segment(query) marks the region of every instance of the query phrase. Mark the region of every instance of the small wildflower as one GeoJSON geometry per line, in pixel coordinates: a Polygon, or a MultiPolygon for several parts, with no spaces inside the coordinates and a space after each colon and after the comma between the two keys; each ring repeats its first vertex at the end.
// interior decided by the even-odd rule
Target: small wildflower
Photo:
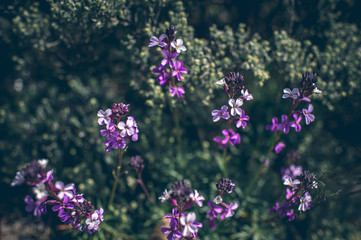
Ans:
{"type": "Polygon", "coordinates": [[[156,38],[158,37],[152,36],[150,39],[151,42],[150,42],[148,47],[152,47],[157,46],[164,47],[168,46],[166,45],[168,44],[162,41],[168,37],[164,34],[163,34],[158,38],[160,39],[156,38]]]}
{"type": "Polygon", "coordinates": [[[216,109],[212,111],[213,121],[216,122],[220,120],[220,118],[226,119],[226,121],[230,117],[228,113],[228,106],[224,105],[223,105],[220,110],[216,110],[216,109]]]}
{"type": "Polygon", "coordinates": [[[249,116],[247,115],[245,115],[245,111],[242,109],[241,113],[238,120],[236,124],[237,129],[238,128],[242,127],[244,130],[247,125],[247,121],[249,121],[249,116]]]}
{"type": "Polygon", "coordinates": [[[296,132],[300,132],[301,131],[301,127],[300,122],[302,120],[302,116],[297,114],[298,113],[295,113],[293,114],[294,120],[290,126],[295,128],[295,129],[296,132]]]}
{"type": "Polygon", "coordinates": [[[176,94],[178,98],[182,98],[183,96],[183,94],[185,94],[184,88],[182,87],[170,87],[169,90],[171,94],[171,97],[174,97],[176,94]]]}
{"type": "Polygon", "coordinates": [[[295,189],[298,187],[296,186],[300,184],[300,182],[298,179],[294,179],[294,181],[292,178],[288,177],[286,177],[283,183],[285,185],[287,185],[295,189]]]}
{"type": "Polygon", "coordinates": [[[185,46],[183,46],[183,40],[181,39],[177,39],[174,43],[174,40],[171,44],[171,45],[175,50],[176,48],[177,53],[180,53],[181,51],[185,51],[187,50],[185,46]]]}
{"type": "Polygon", "coordinates": [[[248,93],[248,90],[247,89],[243,89],[241,90],[242,98],[248,101],[253,100],[253,95],[248,93]]]}
{"type": "Polygon", "coordinates": [[[213,201],[214,203],[219,204],[223,201],[222,197],[219,195],[215,197],[213,201]]]}
{"type": "Polygon", "coordinates": [[[237,100],[231,99],[230,98],[228,102],[231,107],[231,108],[230,112],[232,116],[239,115],[241,115],[242,111],[243,110],[239,107],[243,105],[243,100],[239,98],[237,100]]]}
{"type": "Polygon", "coordinates": [[[304,212],[310,208],[311,203],[312,199],[308,192],[306,192],[304,196],[300,198],[300,204],[298,210],[300,211],[304,211],[304,212]]]}
{"type": "Polygon", "coordinates": [[[311,123],[313,120],[314,122],[315,116],[312,114],[311,113],[313,110],[313,105],[311,104],[309,104],[308,109],[309,110],[303,109],[302,112],[305,117],[305,120],[307,125],[311,123]]]}
{"type": "Polygon", "coordinates": [[[202,207],[203,206],[203,202],[205,199],[204,197],[199,194],[197,190],[194,190],[194,194],[192,191],[192,194],[191,192],[189,196],[191,200],[195,202],[199,207],[202,207]]]}
{"type": "Polygon", "coordinates": [[[35,194],[36,198],[36,199],[40,199],[44,197],[48,196],[48,192],[47,192],[45,184],[41,182],[42,183],[37,184],[39,185],[33,188],[33,193],[35,194]]]}
{"type": "Polygon", "coordinates": [[[174,69],[172,75],[173,77],[176,76],[178,81],[181,81],[182,79],[181,73],[186,74],[188,73],[188,70],[187,69],[183,67],[183,62],[181,61],[176,61],[174,67],[174,69]]]}
{"type": "Polygon", "coordinates": [[[297,88],[293,88],[292,92],[289,88],[286,88],[283,90],[284,94],[283,93],[282,98],[287,98],[292,97],[290,98],[296,99],[300,96],[299,89],[297,88]]]}
{"type": "Polygon", "coordinates": [[[167,63],[172,68],[176,67],[175,66],[173,59],[174,59],[179,56],[179,53],[175,52],[171,54],[168,50],[162,50],[163,53],[165,57],[166,58],[162,60],[161,63],[164,67],[167,63]]]}
{"type": "Polygon", "coordinates": [[[190,234],[193,235],[199,230],[197,229],[202,227],[202,225],[201,223],[197,223],[195,222],[196,218],[196,214],[194,212],[190,212],[185,216],[181,216],[180,218],[180,222],[183,227],[184,225],[183,233],[183,237],[189,236],[190,234]]]}
{"type": "Polygon", "coordinates": [[[109,124],[111,120],[110,116],[112,115],[112,110],[110,109],[106,109],[105,111],[101,110],[99,110],[97,114],[98,118],[98,124],[100,125],[109,124]]]}
{"type": "Polygon", "coordinates": [[[171,194],[174,192],[172,190],[168,191],[166,188],[165,191],[164,191],[162,196],[159,197],[159,200],[161,200],[161,202],[164,202],[171,198],[171,194]]]}
{"type": "Polygon", "coordinates": [[[238,204],[236,203],[230,203],[226,208],[224,213],[221,216],[221,220],[224,220],[224,218],[228,218],[233,216],[234,214],[234,209],[235,211],[238,207],[238,204]]]}
{"type": "Polygon", "coordinates": [[[282,142],[279,142],[275,147],[275,152],[278,154],[281,152],[286,145],[282,142]]]}
{"type": "Polygon", "coordinates": [[[64,183],[61,181],[57,181],[54,186],[55,186],[56,189],[60,191],[57,194],[57,196],[61,199],[65,198],[63,197],[65,196],[69,196],[67,197],[72,198],[73,196],[74,185],[73,183],[65,185],[64,187],[64,183]]]}
{"type": "Polygon", "coordinates": [[[222,85],[223,87],[226,83],[224,78],[221,79],[215,83],[218,85],[222,85]]]}

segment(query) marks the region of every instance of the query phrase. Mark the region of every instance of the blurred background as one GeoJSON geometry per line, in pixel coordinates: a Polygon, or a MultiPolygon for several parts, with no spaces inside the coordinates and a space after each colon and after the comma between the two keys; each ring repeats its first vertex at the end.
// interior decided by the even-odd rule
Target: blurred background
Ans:
{"type": "MultiPolygon", "coordinates": [[[[136,181],[135,172],[126,164],[132,156],[139,155],[145,160],[144,181],[155,201],[173,182],[185,179],[208,200],[217,196],[215,184],[225,173],[236,183],[239,190],[228,198],[240,205],[234,217],[219,224],[214,232],[204,227],[199,233],[199,239],[360,239],[361,143],[360,85],[361,69],[360,0],[274,0],[237,1],[225,0],[199,1],[51,0],[2,0],[0,4],[0,175],[0,188],[3,196],[0,201],[1,239],[165,239],[157,233],[163,216],[172,210],[167,203],[150,204],[136,181]],[[105,153],[96,114],[99,109],[110,108],[115,101],[130,104],[130,113],[138,122],[140,139],[136,142],[131,142],[124,156],[123,169],[129,173],[123,175],[116,195],[114,208],[107,210],[103,229],[94,235],[72,232],[58,220],[56,214],[50,211],[39,219],[25,211],[24,196],[32,192],[28,186],[9,187],[15,175],[26,163],[38,158],[48,158],[56,180],[75,183],[79,191],[97,207],[107,205],[113,181],[112,170],[117,167],[118,151],[105,153]],[[292,132],[280,138],[288,145],[281,154],[271,156],[272,163],[254,188],[249,189],[250,180],[259,168],[272,141],[272,134],[264,129],[274,116],[279,117],[290,110],[290,102],[281,99],[283,87],[295,88],[306,70],[319,74],[318,88],[323,93],[312,98],[316,120],[308,126],[303,124],[301,133],[292,132]],[[212,140],[224,127],[221,122],[212,123],[211,111],[227,103],[224,91],[215,83],[229,72],[239,72],[244,75],[247,88],[255,99],[242,106],[251,120],[244,131],[239,130],[243,142],[229,151],[231,158],[224,170],[216,163],[223,153],[212,140]],[[285,189],[282,183],[280,169],[288,166],[287,154],[297,150],[302,157],[295,163],[323,178],[316,205],[309,211],[299,216],[292,222],[269,218],[268,209],[284,196],[285,189]],[[178,27],[178,38],[182,38],[187,49],[180,57],[188,71],[183,81],[186,92],[185,98],[176,103],[170,99],[168,90],[159,86],[151,70],[161,62],[162,54],[159,49],[148,47],[150,37],[162,34],[172,24],[178,27]],[[177,146],[172,110],[173,105],[178,105],[182,132],[182,154],[177,146]]],[[[197,210],[197,220],[204,221],[207,208],[197,210]]]]}

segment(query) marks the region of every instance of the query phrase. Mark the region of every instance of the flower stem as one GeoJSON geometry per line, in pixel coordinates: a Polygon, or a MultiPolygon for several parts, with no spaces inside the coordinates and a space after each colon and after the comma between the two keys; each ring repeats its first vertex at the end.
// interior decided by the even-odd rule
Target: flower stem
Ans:
{"type": "Polygon", "coordinates": [[[123,153],[122,149],[119,149],[119,160],[117,168],[116,174],[113,173],[114,177],[114,181],[110,198],[108,204],[108,208],[113,204],[116,188],[119,181],[120,175],[121,175],[121,171],[122,161],[123,153]]]}
{"type": "Polygon", "coordinates": [[[184,155],[182,147],[182,132],[180,127],[179,116],[177,103],[174,107],[173,115],[176,129],[177,142],[178,152],[178,156],[180,156],[179,162],[177,163],[181,166],[184,166],[185,162],[184,161],[184,155]]]}
{"type": "Polygon", "coordinates": [[[142,179],[141,174],[139,171],[137,172],[138,176],[137,182],[139,183],[142,188],[142,189],[146,195],[148,199],[152,204],[156,204],[154,200],[150,195],[142,179]]]}

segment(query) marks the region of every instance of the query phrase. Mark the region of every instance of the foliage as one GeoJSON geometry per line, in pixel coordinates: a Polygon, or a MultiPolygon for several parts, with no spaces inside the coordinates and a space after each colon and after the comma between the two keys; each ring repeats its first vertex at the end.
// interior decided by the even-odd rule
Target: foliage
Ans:
{"type": "MultiPolygon", "coordinates": [[[[232,201],[237,201],[240,206],[233,220],[225,222],[214,231],[205,230],[199,233],[201,239],[316,239],[333,238],[356,239],[360,231],[357,200],[359,196],[359,160],[361,141],[359,135],[360,105],[361,51],[360,22],[353,19],[352,7],[358,4],[351,1],[317,1],[318,5],[308,12],[304,10],[313,5],[313,1],[275,1],[274,5],[266,1],[259,1],[260,9],[272,8],[275,13],[266,32],[255,32],[265,27],[252,21],[240,24],[241,17],[225,24],[219,20],[202,25],[190,10],[197,7],[196,1],[160,1],[54,0],[22,1],[17,0],[0,2],[0,40],[2,53],[0,75],[2,79],[0,91],[0,133],[1,185],[8,189],[15,174],[25,163],[37,158],[49,158],[49,165],[55,169],[55,177],[66,182],[74,182],[96,208],[106,205],[113,181],[112,171],[117,163],[117,153],[105,153],[97,122],[96,112],[116,102],[126,102],[137,120],[139,129],[139,142],[130,144],[124,156],[126,163],[133,155],[141,155],[145,162],[143,180],[153,198],[157,199],[172,182],[185,179],[208,200],[217,194],[215,184],[222,176],[218,161],[222,156],[212,139],[221,131],[220,125],[212,124],[211,111],[224,103],[223,92],[215,83],[229,72],[241,72],[254,99],[245,109],[250,117],[249,125],[242,135],[242,143],[230,151],[232,156],[227,166],[227,173],[237,185],[232,201]],[[320,77],[318,88],[324,92],[314,100],[316,121],[302,131],[302,136],[291,133],[285,139],[287,153],[296,148],[302,157],[299,163],[319,176],[324,174],[325,192],[321,192],[318,206],[292,222],[269,219],[268,210],[283,192],[280,168],[287,165],[287,154],[273,155],[270,168],[253,189],[249,189],[249,180],[263,163],[266,152],[272,141],[272,135],[265,130],[265,125],[271,122],[273,116],[279,116],[291,107],[281,100],[282,89],[296,87],[304,71],[317,72],[320,77]],[[188,50],[181,56],[188,73],[184,76],[185,98],[178,102],[170,98],[168,90],[160,87],[152,70],[162,58],[161,50],[147,47],[151,36],[158,36],[172,24],[176,26],[188,50]],[[179,108],[182,133],[182,155],[177,149],[176,128],[173,122],[174,106],[179,108]],[[290,9],[292,17],[282,18],[284,9],[290,9]],[[340,193],[329,199],[324,199],[340,189],[340,193]],[[291,2],[284,7],[281,2],[291,2]]],[[[122,175],[114,205],[105,212],[104,230],[94,235],[96,239],[146,239],[156,232],[163,216],[171,210],[166,206],[149,202],[137,183],[134,172],[124,164],[127,174],[122,175]]],[[[1,201],[2,217],[18,218],[25,205],[23,201],[24,192],[11,189],[9,198],[1,201]]],[[[61,231],[50,218],[43,218],[52,229],[52,238],[74,237],[69,230],[61,231]]],[[[212,1],[204,10],[213,20],[215,7],[227,12],[217,1],[212,1]]],[[[86,234],[76,234],[77,239],[87,238],[86,234]]],[[[197,216],[206,214],[201,209],[197,216]]],[[[229,1],[225,1],[223,6],[229,6],[229,1]]]]}

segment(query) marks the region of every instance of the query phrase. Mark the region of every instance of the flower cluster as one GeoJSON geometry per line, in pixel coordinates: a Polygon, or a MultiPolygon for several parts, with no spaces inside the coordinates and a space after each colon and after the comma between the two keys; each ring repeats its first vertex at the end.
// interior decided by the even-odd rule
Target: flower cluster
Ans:
{"type": "Polygon", "coordinates": [[[196,221],[196,215],[194,212],[190,212],[186,213],[185,210],[187,210],[191,207],[196,203],[199,207],[203,207],[203,202],[205,198],[199,194],[197,190],[192,191],[190,186],[184,181],[179,182],[172,183],[172,190],[165,189],[163,195],[158,199],[162,202],[168,201],[173,207],[171,215],[165,215],[164,218],[169,219],[169,227],[164,227],[160,229],[164,234],[168,234],[167,237],[169,239],[195,239],[197,235],[198,228],[202,228],[202,224],[196,221]]]}
{"type": "Polygon", "coordinates": [[[235,211],[238,207],[238,203],[233,203],[227,204],[223,202],[222,196],[227,193],[229,194],[232,193],[233,189],[235,185],[231,180],[227,179],[224,179],[223,176],[220,181],[216,183],[216,186],[220,193],[213,201],[209,201],[207,205],[211,208],[207,211],[207,220],[209,224],[208,225],[210,229],[214,229],[216,228],[216,224],[215,224],[218,219],[218,215],[222,221],[226,218],[232,217],[234,214],[234,209],[235,211]],[[220,204],[220,206],[216,205],[220,204]]]}
{"type": "Polygon", "coordinates": [[[83,196],[83,194],[77,194],[74,184],[72,183],[66,185],[61,181],[56,181],[53,185],[52,180],[54,179],[52,175],[53,169],[46,171],[48,160],[42,159],[37,161],[33,161],[27,164],[21,171],[17,172],[15,179],[11,183],[12,186],[20,185],[24,183],[33,187],[32,190],[35,196],[35,201],[31,196],[27,195],[24,200],[27,205],[25,209],[29,212],[33,212],[34,216],[40,216],[47,213],[47,206],[51,206],[52,211],[56,212],[61,222],[67,225],[71,224],[73,230],[83,231],[83,225],[85,231],[91,234],[95,232],[99,227],[100,222],[103,221],[103,208],[94,211],[91,202],[87,201],[83,196]]]}
{"type": "Polygon", "coordinates": [[[244,80],[242,75],[238,73],[230,72],[226,77],[222,79],[217,82],[218,85],[222,85],[228,97],[228,105],[223,105],[220,110],[216,109],[212,111],[213,122],[217,122],[222,118],[227,120],[227,128],[222,130],[224,137],[223,139],[216,137],[213,140],[219,144],[223,148],[225,148],[228,141],[232,146],[241,142],[241,136],[229,127],[232,121],[236,122],[236,127],[238,128],[242,127],[244,130],[247,125],[247,121],[249,121],[249,117],[241,107],[246,99],[248,101],[253,99],[253,96],[248,91],[243,84],[244,80]]]}
{"type": "MultiPolygon", "coordinates": [[[[282,132],[288,135],[290,128],[294,128],[296,132],[301,132],[301,122],[303,118],[304,118],[307,125],[315,120],[315,116],[311,113],[313,110],[313,105],[311,104],[308,105],[307,109],[303,108],[302,110],[296,110],[297,106],[303,101],[307,102],[311,102],[309,96],[314,93],[321,93],[321,91],[317,89],[316,84],[318,80],[317,74],[307,72],[302,75],[302,79],[299,83],[299,88],[292,88],[294,89],[284,88],[282,98],[287,99],[287,98],[291,99],[292,103],[292,107],[288,115],[284,114],[281,117],[281,122],[279,123],[277,117],[272,118],[272,124],[266,125],[266,129],[275,132],[278,136],[282,132]]],[[[286,145],[282,142],[278,142],[275,147],[275,151],[278,155],[286,145]]]]}
{"type": "Polygon", "coordinates": [[[185,91],[183,87],[176,84],[176,80],[178,82],[182,81],[182,74],[187,74],[188,70],[183,67],[183,62],[175,60],[179,55],[182,51],[186,51],[186,47],[182,45],[184,40],[180,39],[175,40],[177,32],[177,28],[174,26],[172,26],[167,29],[165,34],[163,34],[158,38],[154,36],[151,37],[149,47],[159,46],[161,48],[164,58],[159,65],[159,67],[154,68],[153,71],[154,74],[158,74],[157,78],[157,82],[161,85],[168,85],[171,97],[175,97],[177,95],[178,98],[182,98],[185,93],[185,91]],[[169,68],[165,68],[168,64],[169,68]]]}
{"type": "Polygon", "coordinates": [[[305,211],[310,209],[312,201],[312,198],[309,191],[313,189],[316,189],[318,185],[318,181],[314,174],[307,171],[303,171],[301,166],[297,166],[292,164],[289,168],[281,170],[283,182],[284,185],[289,186],[286,190],[286,200],[281,206],[277,201],[274,207],[269,210],[269,212],[277,212],[282,219],[287,216],[289,221],[295,220],[295,211],[296,207],[301,213],[301,211],[305,212],[305,211]]]}
{"type": "Polygon", "coordinates": [[[122,117],[128,114],[129,110],[129,104],[117,103],[113,103],[112,109],[100,110],[97,113],[99,125],[105,125],[106,129],[99,130],[101,135],[107,137],[104,143],[106,147],[104,151],[108,152],[112,149],[124,149],[127,144],[125,138],[131,138],[133,142],[138,140],[138,134],[139,130],[136,122],[132,116],[127,117],[126,121],[121,121],[122,117]]]}

